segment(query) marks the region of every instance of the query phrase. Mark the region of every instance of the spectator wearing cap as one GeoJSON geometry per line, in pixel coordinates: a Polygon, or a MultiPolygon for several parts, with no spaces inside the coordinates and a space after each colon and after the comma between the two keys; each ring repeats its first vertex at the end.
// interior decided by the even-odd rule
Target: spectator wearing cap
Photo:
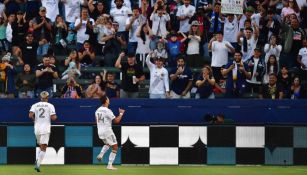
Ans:
{"type": "Polygon", "coordinates": [[[251,28],[246,28],[243,32],[239,32],[238,36],[237,37],[238,44],[241,46],[241,51],[243,54],[243,61],[245,61],[251,57],[252,55],[253,57],[254,49],[256,48],[258,40],[259,32],[258,28],[254,23],[254,26],[255,30],[254,30],[251,28]]]}
{"type": "Polygon", "coordinates": [[[180,50],[182,45],[186,40],[187,38],[185,34],[181,32],[178,32],[178,34],[182,34],[180,35],[184,37],[179,40],[176,33],[174,33],[174,32],[170,34],[170,38],[167,42],[167,49],[169,57],[168,62],[168,66],[173,68],[178,66],[178,63],[177,58],[180,54],[181,52],[180,50]]]}
{"type": "Polygon", "coordinates": [[[170,98],[169,83],[169,75],[167,69],[163,67],[163,63],[165,59],[166,58],[159,57],[155,57],[154,60],[155,64],[153,64],[150,60],[150,59],[153,55],[151,52],[146,58],[146,62],[148,69],[149,67],[150,75],[150,84],[149,91],[150,99],[159,99],[170,98]]]}
{"type": "Polygon", "coordinates": [[[38,65],[36,69],[36,77],[38,80],[37,89],[36,91],[37,97],[39,93],[43,91],[47,91],[50,95],[52,98],[53,94],[53,79],[57,79],[58,77],[58,72],[56,72],[57,69],[55,65],[51,64],[50,63],[50,59],[48,55],[44,55],[43,58],[43,62],[39,64],[38,65]]]}
{"type": "Polygon", "coordinates": [[[180,22],[179,32],[180,31],[184,33],[187,33],[190,29],[189,19],[193,16],[196,10],[195,7],[190,4],[191,2],[191,0],[183,0],[183,5],[179,6],[176,14],[177,18],[180,22]]]}
{"type": "Polygon", "coordinates": [[[166,37],[166,36],[168,32],[166,26],[167,26],[167,22],[170,21],[170,17],[169,15],[163,7],[155,5],[152,14],[150,15],[150,19],[152,22],[152,27],[153,35],[160,37],[166,37]]]}
{"type": "Polygon", "coordinates": [[[216,32],[220,32],[224,30],[223,29],[224,18],[221,13],[221,6],[220,2],[216,2],[214,5],[214,7],[212,13],[209,13],[208,16],[210,20],[210,26],[209,31],[210,39],[216,32]]]}
{"type": "Polygon", "coordinates": [[[15,46],[21,46],[23,44],[25,36],[28,30],[28,24],[26,20],[26,13],[25,15],[22,11],[18,11],[16,20],[12,23],[11,28],[12,26],[12,45],[15,46]]]}
{"type": "Polygon", "coordinates": [[[15,88],[14,75],[16,72],[14,66],[10,63],[11,59],[11,55],[12,54],[8,53],[2,57],[2,61],[0,65],[0,86],[1,84],[0,91],[0,97],[9,98],[14,98],[15,92],[15,88]]]}
{"type": "MultiPolygon", "coordinates": [[[[74,23],[77,18],[79,18],[81,10],[80,6],[84,5],[84,0],[67,0],[63,1],[60,1],[64,4],[65,12],[65,21],[70,24],[70,23],[74,23]]],[[[89,6],[91,5],[89,4],[88,4],[89,6]]]]}
{"type": "Polygon", "coordinates": [[[218,84],[220,80],[223,79],[221,72],[221,70],[222,66],[226,65],[229,59],[228,56],[228,52],[233,53],[234,53],[235,49],[233,47],[230,42],[223,40],[223,33],[221,32],[217,32],[215,37],[212,38],[209,43],[209,50],[212,50],[212,58],[211,67],[213,72],[213,76],[218,84]]]}
{"type": "Polygon", "coordinates": [[[116,5],[116,7],[112,9],[111,8],[110,14],[113,18],[114,21],[118,22],[119,26],[118,32],[119,32],[124,36],[126,41],[128,40],[128,33],[126,31],[126,22],[128,18],[129,17],[127,16],[132,14],[131,7],[129,7],[123,6],[123,0],[114,0],[116,5]]]}
{"type": "Polygon", "coordinates": [[[51,40],[51,34],[52,28],[51,21],[50,19],[46,17],[46,8],[44,7],[40,7],[39,11],[39,15],[33,19],[34,27],[34,38],[39,44],[39,46],[37,50],[37,55],[42,55],[47,54],[47,52],[49,48],[49,44],[51,40]]]}
{"type": "Polygon", "coordinates": [[[37,55],[38,43],[34,41],[33,34],[31,33],[27,33],[26,35],[24,44],[21,47],[22,58],[24,63],[25,64],[29,64],[32,69],[34,69],[36,65],[37,59],[37,55]]]}
{"type": "Polygon", "coordinates": [[[277,84],[277,75],[275,73],[271,73],[269,76],[269,80],[268,84],[262,85],[264,86],[260,89],[259,98],[262,99],[283,99],[283,91],[279,84],[277,84]]]}
{"type": "Polygon", "coordinates": [[[46,7],[44,8],[49,10],[46,13],[46,17],[50,19],[53,22],[55,22],[55,19],[58,14],[59,16],[59,0],[41,0],[42,6],[42,7],[46,7]]]}
{"type": "Polygon", "coordinates": [[[36,78],[34,73],[33,73],[29,64],[25,64],[23,68],[23,72],[19,74],[18,75],[16,79],[16,85],[18,92],[18,97],[21,98],[34,98],[34,94],[35,84],[36,78]]]}
{"type": "Polygon", "coordinates": [[[94,19],[96,21],[98,17],[102,15],[107,12],[109,12],[109,10],[105,9],[107,8],[104,8],[108,6],[105,6],[104,2],[100,1],[96,1],[96,2],[95,6],[93,0],[89,0],[88,2],[88,6],[90,14],[90,17],[94,19]]]}
{"type": "Polygon", "coordinates": [[[88,13],[88,9],[84,8],[82,8],[81,15],[81,17],[77,19],[76,20],[74,24],[75,28],[75,29],[77,32],[77,49],[81,49],[85,41],[90,39],[89,31],[93,29],[93,27],[94,23],[95,23],[93,19],[89,17],[88,13]]]}
{"type": "Polygon", "coordinates": [[[252,57],[245,62],[248,64],[248,69],[251,73],[251,74],[250,78],[246,80],[247,82],[247,92],[254,93],[259,93],[261,86],[264,74],[265,74],[265,64],[262,58],[261,57],[261,49],[258,47],[254,49],[254,53],[252,57]]]}
{"type": "Polygon", "coordinates": [[[127,48],[127,52],[130,53],[134,53],[135,55],[137,47],[138,43],[137,32],[139,27],[145,23],[146,23],[146,17],[141,14],[140,13],[138,6],[134,6],[132,12],[132,16],[127,19],[126,22],[126,32],[130,33],[129,34],[129,38],[127,48]]]}
{"type": "Polygon", "coordinates": [[[118,22],[114,21],[112,25],[113,25],[114,31],[112,34],[105,36],[102,39],[103,42],[105,42],[105,45],[103,53],[104,55],[104,65],[106,66],[113,67],[119,54],[126,46],[126,41],[125,37],[123,33],[118,31],[119,27],[119,26],[118,22]]]}
{"type": "Polygon", "coordinates": [[[184,56],[180,55],[178,56],[177,57],[177,66],[176,68],[172,68],[170,72],[170,77],[171,83],[170,94],[171,98],[178,99],[182,99],[180,98],[186,99],[191,97],[190,92],[191,87],[192,89],[192,73],[189,67],[187,67],[185,63],[184,56]]]}
{"type": "Polygon", "coordinates": [[[199,29],[199,25],[198,21],[193,21],[191,24],[191,26],[188,35],[187,48],[186,52],[187,56],[187,65],[191,67],[199,67],[203,66],[201,65],[202,60],[200,56],[200,50],[201,34],[199,29]]]}
{"type": "Polygon", "coordinates": [[[195,98],[198,99],[214,99],[215,97],[213,90],[214,87],[216,83],[212,73],[212,70],[210,66],[205,66],[202,70],[197,79],[196,80],[195,86],[197,87],[196,95],[195,98]]]}
{"type": "Polygon", "coordinates": [[[122,52],[119,56],[117,60],[116,59],[115,67],[121,70],[122,74],[121,88],[120,93],[120,98],[138,98],[139,92],[138,94],[139,88],[139,83],[144,80],[145,80],[145,77],[143,72],[143,68],[141,65],[137,64],[136,63],[134,54],[129,54],[127,57],[127,62],[122,62],[122,60],[125,56],[125,52],[122,52]]]}
{"type": "Polygon", "coordinates": [[[225,96],[228,98],[238,98],[242,97],[242,96],[245,91],[246,83],[246,79],[251,77],[251,73],[249,72],[248,65],[242,61],[242,54],[239,50],[234,53],[234,59],[233,61],[229,61],[222,71],[223,76],[227,76],[226,83],[226,92],[225,96]]]}

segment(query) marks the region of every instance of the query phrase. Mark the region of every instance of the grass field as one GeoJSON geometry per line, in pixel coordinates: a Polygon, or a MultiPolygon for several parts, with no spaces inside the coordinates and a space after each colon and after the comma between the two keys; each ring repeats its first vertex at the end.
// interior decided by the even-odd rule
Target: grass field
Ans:
{"type": "Polygon", "coordinates": [[[0,175],[33,175],[37,174],[46,175],[116,175],[181,175],[307,175],[307,166],[288,166],[284,167],[278,166],[115,166],[119,169],[115,171],[106,170],[105,166],[99,165],[82,165],[48,166],[42,166],[40,174],[34,171],[34,167],[29,165],[0,165],[0,175]]]}

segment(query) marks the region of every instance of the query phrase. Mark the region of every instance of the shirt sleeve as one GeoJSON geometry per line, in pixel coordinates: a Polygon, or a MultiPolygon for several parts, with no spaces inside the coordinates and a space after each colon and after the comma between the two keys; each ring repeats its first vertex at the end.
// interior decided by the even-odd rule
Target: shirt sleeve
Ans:
{"type": "Polygon", "coordinates": [[[34,105],[32,105],[29,112],[33,112],[34,113],[35,112],[35,108],[34,105]]]}
{"type": "Polygon", "coordinates": [[[55,109],[53,105],[50,105],[50,115],[55,115],[56,114],[55,109]]]}
{"type": "Polygon", "coordinates": [[[109,111],[108,117],[109,117],[112,121],[115,117],[114,113],[110,110],[109,111]]]}

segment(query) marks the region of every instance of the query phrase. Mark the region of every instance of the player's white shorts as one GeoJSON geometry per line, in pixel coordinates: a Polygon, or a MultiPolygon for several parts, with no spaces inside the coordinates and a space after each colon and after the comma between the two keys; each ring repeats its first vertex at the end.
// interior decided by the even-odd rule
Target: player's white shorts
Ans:
{"type": "Polygon", "coordinates": [[[117,144],[116,136],[115,136],[113,132],[112,134],[106,137],[99,135],[99,138],[103,140],[101,141],[103,141],[105,145],[109,145],[112,146],[116,144],[117,144]]]}
{"type": "Polygon", "coordinates": [[[44,144],[48,145],[50,134],[51,133],[47,134],[40,134],[36,135],[37,144],[39,145],[44,144]]]}

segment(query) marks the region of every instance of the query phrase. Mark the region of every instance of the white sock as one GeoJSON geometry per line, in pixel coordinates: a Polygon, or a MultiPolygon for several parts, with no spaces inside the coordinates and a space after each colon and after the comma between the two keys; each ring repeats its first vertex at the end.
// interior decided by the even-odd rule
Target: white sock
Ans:
{"type": "Polygon", "coordinates": [[[111,146],[105,145],[104,145],[101,150],[100,154],[98,155],[104,155],[106,152],[110,147],[111,146]]]}
{"type": "Polygon", "coordinates": [[[44,158],[46,152],[42,151],[40,151],[38,156],[37,165],[39,168],[40,166],[40,165],[44,158]]]}
{"type": "Polygon", "coordinates": [[[111,152],[109,158],[109,160],[108,165],[112,165],[114,161],[116,156],[116,152],[114,153],[115,152],[111,152]]]}

